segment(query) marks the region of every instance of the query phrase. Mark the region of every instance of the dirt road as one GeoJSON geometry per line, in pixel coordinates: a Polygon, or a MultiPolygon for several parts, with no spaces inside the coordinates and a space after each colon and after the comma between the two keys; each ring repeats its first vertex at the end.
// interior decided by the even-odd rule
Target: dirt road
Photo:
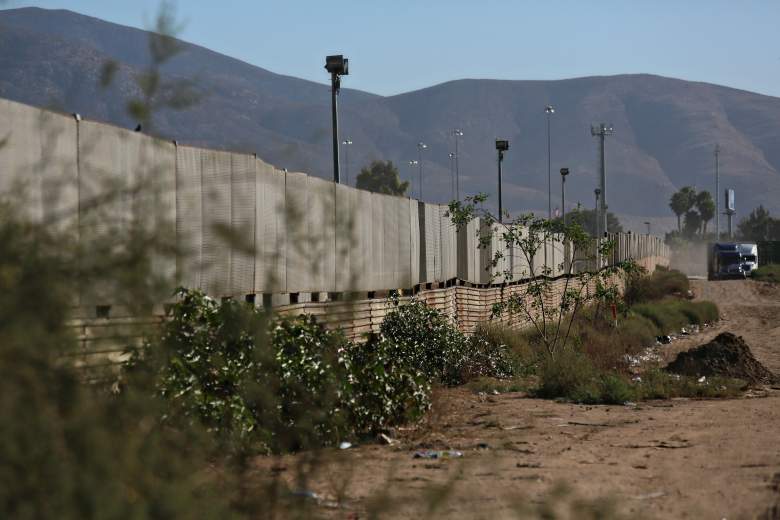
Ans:
{"type": "MultiPolygon", "coordinates": [[[[575,496],[589,501],[606,497],[613,500],[618,513],[646,518],[757,518],[780,501],[780,390],[768,389],[762,397],[702,401],[680,400],[649,402],[634,406],[582,406],[527,398],[521,394],[477,395],[463,388],[441,391],[436,397],[434,409],[424,424],[399,432],[396,446],[367,445],[325,454],[329,460],[305,487],[330,500],[343,496],[345,507],[322,511],[335,518],[364,517],[378,495],[396,506],[394,517],[430,518],[427,508],[431,501],[446,498],[437,514],[446,518],[517,518],[517,509],[540,504],[559,483],[566,483],[572,491],[555,501],[558,505],[575,503],[575,496]],[[412,458],[415,450],[425,448],[462,450],[464,457],[452,460],[424,460],[412,458]]],[[[703,343],[719,332],[728,331],[744,336],[757,358],[774,372],[780,372],[780,289],[748,281],[692,282],[697,297],[718,302],[724,318],[717,327],[672,346],[675,351],[703,343]]],[[[295,486],[293,469],[301,459],[292,456],[274,460],[258,459],[258,471],[280,473],[295,486]]]]}

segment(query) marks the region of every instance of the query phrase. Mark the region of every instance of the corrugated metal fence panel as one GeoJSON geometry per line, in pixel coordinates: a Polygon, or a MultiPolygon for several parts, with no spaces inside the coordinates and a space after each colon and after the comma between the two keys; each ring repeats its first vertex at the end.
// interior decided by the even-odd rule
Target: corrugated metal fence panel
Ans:
{"type": "Polygon", "coordinates": [[[385,235],[385,220],[387,216],[385,214],[384,195],[371,193],[371,240],[370,255],[367,266],[371,279],[371,290],[380,290],[389,288],[392,283],[392,274],[388,275],[388,270],[392,267],[387,265],[387,259],[385,253],[386,244],[385,235]]]}
{"type": "Polygon", "coordinates": [[[420,228],[418,206],[417,201],[412,199],[406,199],[409,217],[410,251],[410,260],[409,258],[411,278],[410,282],[411,286],[417,285],[421,282],[420,269],[421,243],[420,245],[420,228]]]}
{"type": "MultiPolygon", "coordinates": [[[[75,238],[78,222],[78,176],[77,153],[77,123],[74,118],[45,111],[37,111],[37,130],[41,136],[41,189],[42,215],[45,220],[52,223],[59,232],[69,232],[75,238]]],[[[0,147],[1,155],[4,147],[0,147]]]]}
{"type": "Polygon", "coordinates": [[[421,237],[424,237],[425,248],[424,249],[424,274],[421,270],[421,282],[430,283],[441,280],[441,225],[438,205],[420,203],[421,230],[421,237]]]}
{"type": "Polygon", "coordinates": [[[457,275],[459,279],[473,283],[477,283],[474,273],[475,269],[474,262],[476,246],[476,236],[477,222],[473,220],[457,229],[457,275]]]}
{"type": "Polygon", "coordinates": [[[168,250],[168,246],[176,242],[176,146],[171,142],[153,138],[136,132],[125,134],[129,153],[130,175],[130,188],[133,195],[131,203],[133,217],[136,226],[142,226],[146,233],[154,236],[153,245],[149,250],[151,269],[156,278],[167,281],[172,286],[164,288],[166,295],[171,293],[176,276],[176,258],[168,250]]]}
{"type": "Polygon", "coordinates": [[[256,198],[257,202],[255,231],[256,232],[255,271],[254,281],[256,293],[286,293],[286,215],[285,192],[285,173],[260,160],[256,160],[256,198]]]}
{"type": "Polygon", "coordinates": [[[352,214],[354,223],[353,234],[353,242],[350,252],[350,265],[352,269],[351,278],[351,289],[357,291],[367,291],[375,289],[374,270],[372,249],[373,218],[372,211],[372,194],[366,191],[354,189],[350,193],[352,214]]]}
{"type": "Polygon", "coordinates": [[[306,215],[308,220],[309,244],[310,248],[306,255],[312,275],[311,287],[307,291],[335,291],[336,284],[335,279],[336,261],[335,257],[336,237],[335,183],[315,177],[307,176],[307,189],[308,199],[306,215]]]}
{"type": "MultiPolygon", "coordinates": [[[[100,243],[105,246],[111,240],[121,241],[126,234],[131,217],[131,195],[128,189],[131,169],[134,165],[130,159],[127,146],[129,132],[112,126],[82,120],[79,124],[79,155],[80,159],[79,178],[79,228],[80,240],[87,256],[98,250],[91,243],[100,243]]],[[[82,305],[88,306],[114,303],[117,285],[109,280],[94,284],[82,285],[82,305]]],[[[100,262],[100,258],[95,258],[95,262],[100,262]]]]}
{"type": "Polygon", "coordinates": [[[285,191],[287,240],[286,256],[286,265],[287,291],[292,293],[312,291],[312,275],[309,257],[311,253],[308,212],[308,201],[307,184],[308,176],[298,172],[288,172],[286,176],[285,191]]]}
{"type": "Polygon", "coordinates": [[[394,278],[394,288],[409,288],[413,285],[410,259],[411,255],[410,214],[409,204],[407,198],[397,197],[393,197],[393,204],[395,208],[397,233],[396,240],[396,255],[394,278]]]}
{"type": "Polygon", "coordinates": [[[201,150],[197,148],[178,146],[176,150],[176,195],[177,279],[179,284],[188,288],[201,288],[201,264],[203,221],[202,205],[203,201],[201,171],[201,150]]]}
{"type": "Polygon", "coordinates": [[[400,278],[399,253],[398,249],[400,244],[399,222],[400,218],[399,198],[387,195],[380,195],[378,199],[382,205],[384,227],[383,262],[384,267],[383,272],[384,287],[394,289],[399,287],[398,282],[400,278]]]}
{"type": "Polygon", "coordinates": [[[208,294],[214,297],[230,297],[229,270],[231,263],[231,250],[227,237],[231,223],[231,154],[226,152],[201,150],[202,168],[203,200],[203,233],[202,256],[203,263],[202,288],[208,294]]]}
{"type": "Polygon", "coordinates": [[[38,128],[42,112],[31,107],[6,100],[0,100],[0,139],[5,141],[0,150],[0,192],[13,203],[25,202],[16,208],[27,218],[37,222],[42,221],[42,199],[41,195],[42,173],[42,150],[41,135],[38,128]]]}
{"type": "Polygon", "coordinates": [[[255,257],[255,233],[257,200],[256,193],[256,173],[255,169],[256,161],[253,156],[241,154],[231,154],[231,243],[230,288],[232,296],[238,296],[254,293],[255,257]]]}
{"type": "Polygon", "coordinates": [[[438,206],[440,215],[441,249],[442,267],[441,280],[450,280],[456,278],[458,273],[457,258],[458,248],[456,228],[448,214],[448,206],[438,206]]]}

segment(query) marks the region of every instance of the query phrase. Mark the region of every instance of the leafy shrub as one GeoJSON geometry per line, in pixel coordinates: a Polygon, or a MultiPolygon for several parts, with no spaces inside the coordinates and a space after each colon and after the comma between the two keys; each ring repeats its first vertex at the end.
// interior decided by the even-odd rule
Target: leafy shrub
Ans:
{"type": "Polygon", "coordinates": [[[592,385],[597,376],[597,372],[588,358],[581,352],[573,348],[567,348],[552,356],[546,355],[540,363],[539,372],[540,380],[537,393],[540,397],[549,398],[566,398],[576,401],[582,400],[588,394],[592,392],[592,385]]]}
{"type": "Polygon", "coordinates": [[[643,372],[637,386],[638,399],[666,399],[678,397],[703,398],[725,398],[739,396],[747,386],[745,382],[737,379],[718,377],[707,378],[701,382],[696,378],[671,374],[658,369],[643,372]]]}
{"type": "Polygon", "coordinates": [[[759,281],[774,283],[780,283],[780,264],[767,264],[769,265],[764,265],[755,270],[751,274],[752,278],[759,281]]]}
{"type": "Polygon", "coordinates": [[[672,295],[685,295],[689,289],[689,282],[686,275],[676,270],[669,270],[661,268],[657,268],[652,274],[632,276],[628,281],[624,294],[624,298],[627,304],[632,305],[639,303],[656,301],[672,295]]]}
{"type": "Polygon", "coordinates": [[[418,367],[431,381],[447,385],[461,384],[474,377],[486,376],[497,377],[508,377],[514,373],[514,364],[508,346],[501,342],[491,341],[478,334],[468,338],[455,327],[446,316],[422,302],[415,300],[407,304],[400,306],[386,316],[380,328],[380,336],[398,346],[398,355],[409,362],[410,366],[418,367]]]}
{"type": "Polygon", "coordinates": [[[366,343],[351,345],[349,350],[344,355],[348,375],[344,387],[344,406],[348,409],[351,422],[357,431],[376,431],[390,425],[402,423],[417,418],[430,408],[430,381],[425,372],[410,362],[403,356],[406,349],[386,338],[374,337],[366,343]]]}
{"type": "Polygon", "coordinates": [[[698,324],[711,323],[719,319],[719,312],[716,304],[708,301],[695,302],[682,300],[664,300],[659,302],[639,304],[631,308],[633,312],[650,320],[655,326],[659,335],[677,331],[690,324],[698,324]]]}
{"type": "Polygon", "coordinates": [[[467,338],[442,314],[417,299],[407,304],[399,306],[385,317],[380,327],[380,335],[399,347],[398,355],[407,360],[409,364],[418,367],[429,378],[447,385],[462,383],[461,371],[464,361],[463,357],[467,348],[467,338]]]}
{"type": "Polygon", "coordinates": [[[518,331],[507,326],[495,323],[479,323],[474,332],[473,337],[490,344],[501,351],[507,358],[507,362],[511,364],[513,373],[518,374],[524,373],[529,374],[535,372],[538,359],[538,355],[532,344],[530,331],[518,331]]]}

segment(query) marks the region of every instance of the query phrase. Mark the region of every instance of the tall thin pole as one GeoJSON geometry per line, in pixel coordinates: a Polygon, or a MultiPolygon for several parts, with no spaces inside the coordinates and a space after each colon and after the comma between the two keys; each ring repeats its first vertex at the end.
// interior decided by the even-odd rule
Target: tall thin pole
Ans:
{"type": "Polygon", "coordinates": [[[331,73],[332,89],[332,117],[333,139],[333,152],[334,174],[334,183],[340,183],[339,157],[338,121],[338,101],[337,103],[340,79],[336,73],[331,73]]]}
{"type": "Polygon", "coordinates": [[[720,149],[719,144],[716,144],[714,152],[715,162],[715,188],[716,210],[716,241],[720,240],[720,213],[719,209],[720,205],[719,174],[719,157],[720,149]]]}
{"type": "Polygon", "coordinates": [[[602,123],[597,126],[591,126],[591,135],[599,137],[600,151],[600,187],[601,191],[600,198],[601,203],[600,206],[601,212],[599,218],[603,226],[602,231],[608,233],[607,206],[606,175],[605,142],[606,136],[614,133],[612,126],[602,123]]]}
{"type": "Polygon", "coordinates": [[[459,180],[459,137],[463,135],[462,129],[454,129],[453,133],[455,137],[455,187],[456,199],[460,201],[459,180]]]}
{"type": "Polygon", "coordinates": [[[450,162],[451,184],[451,191],[452,199],[456,200],[456,178],[454,165],[458,154],[450,152],[449,155],[450,162]]]}
{"type": "Polygon", "coordinates": [[[565,200],[565,175],[562,175],[561,178],[562,182],[561,183],[562,207],[562,221],[564,226],[566,225],[566,221],[565,200]]]}
{"type": "Polygon", "coordinates": [[[418,176],[419,180],[419,199],[421,200],[423,199],[422,184],[422,146],[418,145],[418,162],[419,172],[418,176]]]}
{"type": "Polygon", "coordinates": [[[551,184],[552,186],[551,177],[551,116],[554,112],[554,106],[548,105],[544,108],[547,115],[547,142],[548,188],[548,220],[552,220],[552,191],[551,184]]]}
{"type": "Polygon", "coordinates": [[[500,149],[498,152],[498,213],[499,223],[502,223],[503,215],[502,192],[502,167],[503,153],[500,149]]]}

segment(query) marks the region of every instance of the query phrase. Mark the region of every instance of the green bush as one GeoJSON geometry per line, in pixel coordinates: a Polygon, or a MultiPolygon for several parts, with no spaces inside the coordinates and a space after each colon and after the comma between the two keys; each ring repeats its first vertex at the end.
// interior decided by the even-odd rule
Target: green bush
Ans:
{"type": "Polygon", "coordinates": [[[494,323],[479,323],[472,336],[482,342],[486,342],[503,353],[506,357],[506,361],[511,365],[513,374],[526,374],[535,373],[538,360],[538,355],[532,345],[529,331],[518,331],[507,326],[494,323]]]}
{"type": "Polygon", "coordinates": [[[431,384],[427,375],[404,356],[406,349],[386,338],[375,337],[363,344],[353,344],[344,355],[348,375],[344,385],[343,400],[354,428],[359,432],[380,430],[388,426],[401,423],[418,418],[429,409],[431,384]]]}
{"type": "Polygon", "coordinates": [[[745,382],[737,379],[718,377],[707,378],[701,382],[696,378],[670,374],[657,368],[642,373],[639,381],[636,385],[638,399],[666,399],[679,397],[700,398],[726,398],[739,396],[747,386],[745,382]]]}
{"type": "Polygon", "coordinates": [[[478,334],[468,338],[445,316],[422,302],[416,300],[398,307],[386,316],[380,328],[380,336],[398,346],[398,355],[423,372],[431,381],[447,385],[455,385],[467,382],[470,378],[483,376],[498,377],[509,377],[515,372],[510,349],[502,342],[491,341],[478,334]]]}
{"type": "Polygon", "coordinates": [[[638,303],[649,302],[660,300],[668,296],[677,295],[682,296],[686,294],[689,289],[689,282],[687,276],[678,271],[657,268],[651,275],[638,275],[629,279],[624,294],[624,299],[628,305],[633,305],[638,303]]]}
{"type": "Polygon", "coordinates": [[[755,270],[751,274],[752,278],[759,281],[774,283],[780,283],[780,264],[767,264],[769,265],[764,265],[755,270]]]}
{"type": "Polygon", "coordinates": [[[448,385],[463,383],[461,370],[465,361],[464,356],[467,349],[468,340],[444,315],[420,301],[414,300],[408,304],[400,305],[387,315],[380,326],[380,335],[399,347],[398,355],[403,357],[411,365],[417,367],[432,380],[448,385]]]}
{"type": "Polygon", "coordinates": [[[719,318],[719,311],[715,303],[707,301],[696,302],[683,300],[674,300],[670,299],[651,303],[646,303],[633,306],[631,310],[637,315],[645,317],[653,323],[657,330],[658,334],[665,334],[678,331],[689,324],[700,324],[716,322],[719,318]]]}

